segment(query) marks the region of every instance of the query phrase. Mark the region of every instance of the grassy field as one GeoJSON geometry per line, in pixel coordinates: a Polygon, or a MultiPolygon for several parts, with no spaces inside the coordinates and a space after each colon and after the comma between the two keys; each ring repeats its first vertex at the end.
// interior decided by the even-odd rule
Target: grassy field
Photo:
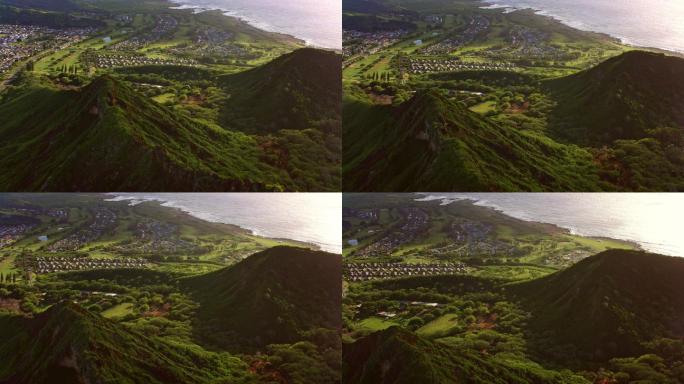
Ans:
{"type": "Polygon", "coordinates": [[[423,326],[416,331],[417,334],[428,337],[445,332],[453,328],[458,325],[458,321],[459,315],[455,314],[445,314],[423,326]]]}
{"type": "Polygon", "coordinates": [[[381,318],[377,317],[370,317],[360,321],[357,325],[357,329],[361,331],[373,332],[385,329],[398,324],[394,322],[385,320],[381,318]]]}
{"type": "Polygon", "coordinates": [[[121,303],[106,310],[101,313],[102,316],[106,318],[120,318],[133,313],[133,303],[121,303]]]}

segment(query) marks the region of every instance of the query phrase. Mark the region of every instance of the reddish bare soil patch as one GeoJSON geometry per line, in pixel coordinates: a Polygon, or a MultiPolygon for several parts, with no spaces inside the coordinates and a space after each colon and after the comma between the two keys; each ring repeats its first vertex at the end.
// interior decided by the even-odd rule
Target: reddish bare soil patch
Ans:
{"type": "Polygon", "coordinates": [[[20,307],[20,305],[21,301],[17,299],[5,298],[0,298],[0,309],[8,310],[11,311],[21,313],[23,312],[20,307]]]}
{"type": "Polygon", "coordinates": [[[529,110],[530,103],[526,101],[527,102],[525,102],[521,104],[515,103],[511,105],[511,107],[506,110],[507,113],[516,114],[523,113],[529,110]]]}
{"type": "Polygon", "coordinates": [[[369,93],[369,95],[375,104],[386,105],[391,105],[393,101],[393,96],[382,94],[369,93]]]}
{"type": "Polygon", "coordinates": [[[261,378],[266,379],[265,381],[272,383],[287,384],[287,380],[282,374],[282,373],[275,369],[270,362],[257,358],[251,362],[249,367],[249,371],[261,378]]]}
{"type": "Polygon", "coordinates": [[[496,321],[498,317],[496,314],[491,314],[485,317],[478,317],[477,322],[472,325],[472,329],[478,330],[493,329],[496,325],[496,321]]]}
{"type": "Polygon", "coordinates": [[[163,306],[152,308],[143,314],[144,317],[162,317],[168,314],[171,308],[171,306],[168,302],[162,305],[163,306]]]}

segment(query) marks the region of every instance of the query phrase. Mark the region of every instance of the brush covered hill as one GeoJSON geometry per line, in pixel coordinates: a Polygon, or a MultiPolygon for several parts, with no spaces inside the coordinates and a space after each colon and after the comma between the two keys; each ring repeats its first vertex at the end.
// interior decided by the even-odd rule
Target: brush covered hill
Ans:
{"type": "Polygon", "coordinates": [[[425,338],[398,326],[394,326],[377,332],[344,346],[343,382],[350,384],[410,384],[415,383],[438,384],[455,384],[459,383],[476,384],[519,384],[536,383],[540,384],[563,383],[587,383],[579,377],[572,374],[549,371],[533,363],[529,362],[524,365],[510,361],[496,361],[488,356],[486,352],[481,353],[476,351],[455,349],[443,343],[425,338]]]}
{"type": "Polygon", "coordinates": [[[247,71],[220,77],[218,81],[230,95],[221,108],[220,115],[221,124],[250,133],[273,133],[283,129],[294,130],[317,128],[328,134],[339,135],[339,127],[341,120],[341,72],[342,58],[340,54],[324,50],[311,48],[302,48],[279,57],[264,65],[247,71]]]}
{"type": "Polygon", "coordinates": [[[75,304],[63,302],[32,318],[1,316],[0,321],[0,332],[3,342],[0,346],[0,383],[25,384],[60,383],[69,384],[127,382],[125,383],[206,383],[221,378],[233,378],[235,382],[244,382],[249,375],[246,365],[237,358],[205,352],[200,349],[167,343],[157,338],[133,331],[90,312],[75,304]]]}
{"type": "Polygon", "coordinates": [[[592,68],[570,76],[545,82],[545,86],[558,103],[550,118],[551,133],[557,137],[578,144],[595,147],[609,144],[618,139],[637,139],[649,136],[648,131],[660,127],[671,127],[684,129],[684,59],[676,57],[642,51],[631,51],[610,59],[592,68]]]}
{"type": "Polygon", "coordinates": [[[353,191],[441,191],[572,190],[596,190],[600,182],[590,154],[576,146],[559,144],[541,135],[521,131],[486,119],[435,91],[419,91],[410,99],[398,106],[373,106],[361,93],[352,91],[345,94],[343,168],[344,190],[353,191]]]}
{"type": "Polygon", "coordinates": [[[253,255],[236,265],[208,274],[190,278],[182,282],[182,286],[189,291],[199,304],[195,333],[202,342],[230,350],[248,350],[262,348],[270,344],[296,342],[305,338],[307,333],[321,328],[338,332],[341,327],[341,256],[325,252],[293,247],[279,246],[253,255]]]}
{"type": "Polygon", "coordinates": [[[661,338],[680,339],[684,336],[684,320],[681,315],[684,311],[684,259],[625,250],[609,250],[588,258],[567,269],[540,279],[518,285],[511,288],[533,315],[529,323],[533,342],[542,358],[568,364],[579,362],[603,362],[615,357],[631,356],[646,353],[645,343],[661,338]]]}
{"type": "Polygon", "coordinates": [[[109,191],[113,190],[164,191],[300,190],[306,188],[293,181],[285,171],[269,164],[256,138],[239,132],[225,130],[193,120],[165,106],[156,103],[133,90],[126,83],[106,75],[95,79],[83,88],[73,90],[55,89],[32,80],[20,90],[8,95],[0,106],[0,166],[6,170],[0,177],[0,189],[19,191],[109,191]]]}

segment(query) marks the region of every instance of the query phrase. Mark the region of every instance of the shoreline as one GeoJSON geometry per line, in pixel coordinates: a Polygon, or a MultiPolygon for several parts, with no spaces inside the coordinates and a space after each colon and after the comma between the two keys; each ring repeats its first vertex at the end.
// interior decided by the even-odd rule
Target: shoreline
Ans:
{"type": "Polygon", "coordinates": [[[307,47],[328,50],[341,50],[341,48],[329,47],[322,45],[316,43],[309,38],[295,35],[290,32],[280,31],[275,27],[267,23],[237,12],[223,8],[210,8],[197,5],[188,4],[185,0],[166,0],[172,5],[169,9],[180,10],[190,10],[194,13],[217,11],[221,13],[226,17],[230,17],[259,30],[267,33],[271,33],[283,36],[287,38],[295,40],[307,47]]]}
{"type": "Polygon", "coordinates": [[[518,217],[505,211],[504,209],[492,203],[488,204],[476,199],[468,197],[456,198],[458,197],[449,197],[437,194],[425,193],[420,192],[415,194],[420,197],[414,201],[425,202],[430,202],[439,201],[441,205],[446,205],[454,203],[463,202],[469,203],[476,206],[491,210],[512,218],[526,222],[552,226],[563,232],[574,236],[578,236],[590,239],[615,241],[627,244],[633,246],[636,250],[659,254],[657,251],[650,251],[644,247],[644,245],[635,240],[613,237],[602,235],[588,235],[581,233],[578,229],[566,227],[558,224],[537,219],[518,217]]]}
{"type": "Polygon", "coordinates": [[[181,205],[176,205],[171,201],[152,196],[143,196],[139,197],[131,196],[127,196],[117,193],[106,193],[103,197],[104,202],[123,202],[130,206],[133,206],[145,203],[154,203],[161,207],[174,209],[193,218],[211,223],[225,225],[232,227],[239,231],[241,231],[248,235],[276,241],[287,241],[296,243],[301,246],[308,247],[314,250],[327,252],[337,254],[333,249],[337,245],[321,243],[298,239],[272,236],[262,233],[257,229],[251,228],[241,225],[221,221],[220,219],[201,214],[181,205]]]}
{"type": "Polygon", "coordinates": [[[622,36],[609,32],[597,31],[586,26],[582,21],[574,20],[554,14],[550,11],[543,9],[531,7],[519,7],[501,4],[494,0],[476,0],[480,5],[477,7],[481,9],[499,11],[503,13],[522,12],[531,12],[536,16],[550,19],[565,26],[579,31],[601,35],[608,37],[617,41],[619,44],[637,49],[641,49],[655,51],[662,53],[684,57],[684,49],[680,50],[669,48],[665,48],[646,45],[641,45],[630,41],[628,37],[622,36]]]}

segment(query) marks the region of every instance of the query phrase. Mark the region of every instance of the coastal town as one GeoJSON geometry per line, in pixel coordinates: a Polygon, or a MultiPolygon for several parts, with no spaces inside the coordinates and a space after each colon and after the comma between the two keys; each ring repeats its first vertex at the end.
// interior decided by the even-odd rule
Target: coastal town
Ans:
{"type": "Polygon", "coordinates": [[[35,226],[34,224],[0,224],[0,248],[2,248],[11,245],[21,238],[35,226]]]}
{"type": "MultiPolygon", "coordinates": [[[[390,255],[402,245],[410,242],[415,239],[429,227],[429,217],[425,212],[417,208],[410,207],[399,209],[399,213],[403,216],[403,222],[395,229],[389,231],[377,240],[355,251],[355,256],[362,258],[374,257],[384,255],[390,255]]],[[[358,218],[365,218],[371,220],[377,216],[377,212],[369,211],[358,211],[358,218]]]]}
{"type": "Polygon", "coordinates": [[[471,17],[466,28],[460,31],[450,33],[444,38],[435,43],[419,49],[418,53],[425,55],[438,55],[449,54],[458,49],[473,42],[480,36],[488,31],[491,25],[490,21],[487,17],[480,15],[471,17]]]}
{"type": "Polygon", "coordinates": [[[57,51],[66,49],[73,45],[86,39],[95,33],[97,29],[91,28],[51,28],[34,25],[22,25],[0,24],[0,76],[11,69],[15,64],[23,62],[41,53],[57,51]]]}
{"type": "Polygon", "coordinates": [[[131,242],[120,244],[105,248],[106,250],[122,254],[147,254],[151,255],[160,254],[193,254],[200,253],[205,250],[191,242],[185,240],[178,236],[178,227],[172,224],[163,222],[156,220],[144,220],[135,224],[134,238],[131,242]]]}
{"type": "Polygon", "coordinates": [[[492,235],[493,227],[488,224],[466,220],[452,222],[448,230],[448,234],[452,241],[436,245],[428,250],[430,255],[438,257],[442,255],[446,255],[463,257],[484,256],[513,256],[517,254],[519,250],[514,246],[496,239],[492,235]]]}
{"type": "MultiPolygon", "coordinates": [[[[93,219],[91,223],[85,227],[66,237],[49,244],[46,248],[46,252],[55,253],[70,251],[74,251],[84,247],[104,234],[108,230],[114,227],[117,221],[117,214],[112,210],[105,208],[96,208],[93,213],[93,219]]],[[[42,239],[42,241],[49,241],[47,237],[42,239]]]]}

